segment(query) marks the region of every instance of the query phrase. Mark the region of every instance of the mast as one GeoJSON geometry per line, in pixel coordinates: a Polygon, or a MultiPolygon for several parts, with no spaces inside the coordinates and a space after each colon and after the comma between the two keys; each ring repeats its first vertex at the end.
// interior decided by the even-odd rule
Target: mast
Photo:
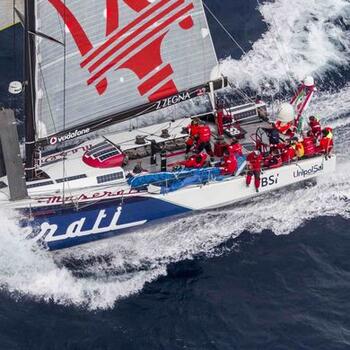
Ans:
{"type": "Polygon", "coordinates": [[[35,176],[35,107],[34,103],[35,99],[34,72],[35,62],[35,37],[29,33],[35,31],[35,2],[31,0],[25,0],[25,12],[24,35],[25,36],[24,43],[24,65],[25,87],[25,171],[27,180],[32,180],[35,176]]]}

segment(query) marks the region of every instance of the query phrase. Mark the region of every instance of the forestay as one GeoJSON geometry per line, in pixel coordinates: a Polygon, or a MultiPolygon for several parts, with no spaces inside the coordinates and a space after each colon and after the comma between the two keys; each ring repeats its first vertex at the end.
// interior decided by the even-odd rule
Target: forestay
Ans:
{"type": "Polygon", "coordinates": [[[74,130],[71,137],[90,132],[89,128],[84,129],[84,125],[154,101],[162,99],[193,87],[202,85],[210,80],[217,64],[217,59],[215,53],[201,0],[37,0],[36,5],[36,29],[62,42],[65,46],[46,39],[37,38],[36,47],[36,122],[38,139],[49,139],[52,144],[60,140],[54,136],[65,130],[74,130]]]}

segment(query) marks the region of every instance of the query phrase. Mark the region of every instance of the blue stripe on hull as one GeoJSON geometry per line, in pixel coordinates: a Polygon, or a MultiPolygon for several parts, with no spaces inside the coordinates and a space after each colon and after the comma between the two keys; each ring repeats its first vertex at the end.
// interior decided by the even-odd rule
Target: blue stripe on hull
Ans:
{"type": "MultiPolygon", "coordinates": [[[[190,209],[172,204],[162,200],[146,197],[128,197],[121,200],[117,199],[100,202],[88,205],[84,203],[78,211],[72,206],[50,206],[32,209],[31,212],[35,219],[29,223],[27,220],[22,223],[23,226],[30,226],[34,228],[33,235],[42,235],[46,236],[46,240],[49,235],[45,235],[43,231],[52,233],[52,238],[46,242],[47,247],[51,250],[61,249],[101,239],[112,237],[126,232],[146,222],[181,214],[188,212],[190,209]],[[113,220],[117,225],[118,229],[108,229],[113,227],[113,220]],[[81,208],[84,204],[85,208],[81,208]]],[[[24,210],[24,214],[28,214],[28,210],[24,210]]]]}

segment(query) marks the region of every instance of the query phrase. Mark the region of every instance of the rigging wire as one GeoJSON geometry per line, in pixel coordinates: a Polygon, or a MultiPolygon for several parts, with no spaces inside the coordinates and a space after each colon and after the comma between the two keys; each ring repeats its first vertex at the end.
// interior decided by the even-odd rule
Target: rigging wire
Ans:
{"type": "Polygon", "coordinates": [[[41,63],[38,63],[38,67],[40,71],[41,75],[41,77],[43,84],[43,88],[45,92],[47,103],[49,110],[49,114],[54,128],[56,134],[57,132],[57,130],[55,122],[53,115],[50,99],[46,85],[46,82],[42,67],[41,63]]]}
{"type": "MultiPolygon", "coordinates": [[[[203,0],[203,4],[206,9],[209,13],[215,20],[228,36],[235,45],[241,50],[242,54],[248,57],[247,53],[243,48],[233,36],[220,20],[215,15],[204,1],[203,0]]],[[[234,84],[230,83],[229,84],[232,90],[237,92],[243,99],[249,102],[253,102],[253,99],[246,94],[243,90],[238,87],[232,85],[234,84]]]]}
{"type": "MultiPolygon", "coordinates": [[[[63,130],[67,129],[66,128],[66,31],[64,31],[64,35],[63,40],[64,44],[63,55],[64,53],[63,66],[63,130]]],[[[63,177],[65,180],[66,176],[66,157],[63,157],[63,170],[62,168],[63,173],[63,177]]],[[[63,181],[62,189],[63,195],[63,206],[65,203],[65,189],[66,181],[63,181]]],[[[64,12],[63,17],[65,23],[66,17],[66,0],[64,0],[64,12]]],[[[63,142],[63,147],[65,147],[65,139],[63,142]]]]}
{"type": "MultiPolygon", "coordinates": [[[[13,56],[14,72],[17,72],[17,58],[16,41],[16,29],[17,28],[13,27],[13,56]]],[[[12,24],[15,25],[16,21],[16,14],[15,12],[16,0],[13,0],[13,11],[12,16],[13,16],[12,20],[12,24]]]]}
{"type": "Polygon", "coordinates": [[[227,29],[223,24],[215,15],[211,10],[206,4],[203,0],[203,4],[206,9],[219,25],[229,37],[233,42],[241,51],[245,56],[246,54],[246,52],[233,36],[227,29]]]}

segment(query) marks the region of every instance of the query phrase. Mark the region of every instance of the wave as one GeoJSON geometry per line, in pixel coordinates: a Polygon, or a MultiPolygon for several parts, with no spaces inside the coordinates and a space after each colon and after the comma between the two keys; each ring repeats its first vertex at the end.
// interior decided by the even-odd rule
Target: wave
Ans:
{"type": "Polygon", "coordinates": [[[265,81],[272,81],[277,85],[284,84],[292,80],[301,81],[306,75],[313,75],[322,80],[325,73],[336,70],[340,67],[350,65],[350,32],[347,30],[350,24],[350,3],[346,0],[315,0],[306,2],[302,0],[277,0],[259,5],[259,9],[268,27],[268,31],[258,40],[254,43],[252,49],[240,60],[228,58],[221,62],[222,73],[242,87],[249,86],[258,89],[265,81]]]}

